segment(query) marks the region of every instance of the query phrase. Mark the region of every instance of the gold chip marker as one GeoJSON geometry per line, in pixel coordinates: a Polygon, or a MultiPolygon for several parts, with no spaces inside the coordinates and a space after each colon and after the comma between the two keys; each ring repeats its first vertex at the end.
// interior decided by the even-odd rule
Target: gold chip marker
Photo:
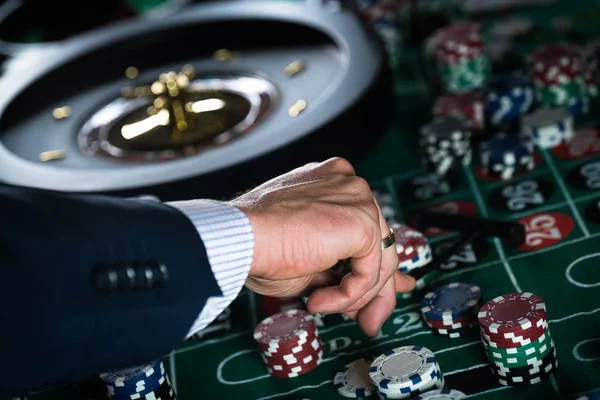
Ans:
{"type": "Polygon", "coordinates": [[[301,72],[305,69],[305,65],[302,61],[298,60],[289,64],[285,67],[284,72],[290,77],[295,75],[301,72]]]}
{"type": "Polygon", "coordinates": [[[227,49],[222,49],[215,51],[213,54],[213,59],[216,61],[222,61],[220,62],[227,61],[231,61],[237,58],[237,53],[231,51],[227,49]]]}
{"type": "Polygon", "coordinates": [[[306,108],[307,104],[306,100],[301,99],[297,101],[288,109],[288,113],[291,117],[295,117],[297,116],[306,108]]]}
{"type": "Polygon", "coordinates": [[[52,113],[53,117],[57,120],[65,119],[71,115],[71,108],[67,106],[62,106],[64,107],[55,108],[52,113]]]}
{"type": "Polygon", "coordinates": [[[133,79],[138,77],[139,75],[139,70],[135,67],[131,66],[125,69],[125,76],[130,79],[133,79]]]}
{"type": "Polygon", "coordinates": [[[39,157],[42,162],[46,162],[51,161],[58,160],[66,158],[66,153],[64,150],[58,149],[56,150],[51,150],[40,153],[39,157]]]}

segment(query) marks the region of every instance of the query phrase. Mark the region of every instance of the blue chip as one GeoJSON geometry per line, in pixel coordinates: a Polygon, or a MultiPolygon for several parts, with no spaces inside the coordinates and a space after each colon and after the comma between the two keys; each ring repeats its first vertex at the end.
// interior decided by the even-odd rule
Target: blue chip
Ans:
{"type": "Polygon", "coordinates": [[[488,83],[486,91],[486,104],[485,109],[488,120],[494,125],[499,125],[508,123],[514,120],[519,116],[527,112],[532,106],[534,99],[534,90],[532,82],[526,75],[517,73],[495,77],[488,83]]]}
{"type": "Polygon", "coordinates": [[[135,367],[116,371],[112,371],[100,374],[100,377],[105,383],[109,397],[120,396],[129,396],[131,395],[142,396],[154,390],[162,384],[166,378],[166,371],[164,365],[161,360],[135,367]]]}
{"type": "Polygon", "coordinates": [[[421,303],[421,311],[425,319],[434,320],[452,320],[468,313],[477,313],[481,296],[481,292],[478,286],[466,283],[451,283],[438,288],[432,292],[426,294],[421,303]]]}
{"type": "Polygon", "coordinates": [[[530,136],[522,134],[507,134],[501,133],[480,145],[479,151],[480,161],[483,167],[487,167],[492,164],[515,165],[521,158],[533,156],[534,150],[534,144],[530,136]]]}

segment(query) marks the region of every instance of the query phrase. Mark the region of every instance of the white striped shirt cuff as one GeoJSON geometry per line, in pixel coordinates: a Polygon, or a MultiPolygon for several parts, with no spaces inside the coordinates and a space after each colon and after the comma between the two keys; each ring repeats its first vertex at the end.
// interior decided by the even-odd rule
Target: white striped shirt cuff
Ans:
{"type": "Polygon", "coordinates": [[[246,215],[238,209],[226,203],[212,200],[191,200],[189,201],[171,202],[167,204],[180,210],[189,218],[196,228],[204,244],[212,271],[223,295],[210,297],[186,336],[188,338],[206,327],[230,305],[237,296],[242,288],[248,275],[252,260],[254,248],[254,238],[251,224],[246,215]]]}

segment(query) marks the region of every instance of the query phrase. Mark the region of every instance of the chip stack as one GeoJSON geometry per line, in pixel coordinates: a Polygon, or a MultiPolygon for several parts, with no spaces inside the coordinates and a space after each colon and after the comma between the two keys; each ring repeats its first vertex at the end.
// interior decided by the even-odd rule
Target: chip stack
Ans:
{"type": "Polygon", "coordinates": [[[457,22],[447,27],[437,30],[427,43],[427,53],[432,54],[446,91],[456,93],[468,92],[483,87],[488,78],[490,71],[489,59],[486,53],[481,24],[473,22],[457,22]]]}
{"type": "Polygon", "coordinates": [[[422,157],[422,162],[426,165],[428,169],[441,175],[445,175],[450,171],[462,165],[468,165],[471,163],[472,155],[470,139],[471,137],[471,130],[468,123],[465,119],[453,117],[436,117],[429,123],[423,126],[420,131],[419,146],[422,157]]]}
{"type": "Polygon", "coordinates": [[[265,319],[258,324],[254,332],[254,338],[259,345],[262,360],[264,361],[271,376],[278,378],[291,378],[306,374],[316,368],[322,362],[324,355],[324,349],[320,339],[314,317],[306,311],[297,309],[275,314],[265,319]]]}
{"type": "Polygon", "coordinates": [[[487,303],[481,308],[478,317],[483,345],[490,362],[492,371],[502,385],[509,386],[534,384],[551,375],[558,366],[557,353],[548,328],[548,320],[545,303],[541,297],[529,292],[518,292],[497,297],[487,303]]]}
{"type": "Polygon", "coordinates": [[[369,367],[369,376],[375,392],[383,399],[407,399],[430,390],[443,389],[445,384],[440,367],[432,351],[422,346],[405,346],[386,351],[374,360],[369,367]]]}
{"type": "Polygon", "coordinates": [[[451,338],[460,338],[470,333],[477,325],[477,316],[481,300],[481,291],[479,287],[473,284],[456,282],[448,284],[440,287],[433,291],[426,294],[421,302],[421,312],[426,324],[431,328],[434,334],[445,335],[451,338]]]}
{"type": "Polygon", "coordinates": [[[484,128],[484,103],[482,94],[479,90],[462,94],[456,94],[448,93],[437,98],[434,103],[433,110],[434,116],[445,116],[462,118],[468,121],[471,129],[478,132],[484,128]]]}
{"type": "Polygon", "coordinates": [[[170,384],[169,379],[162,361],[158,360],[138,367],[104,373],[100,375],[106,386],[107,391],[107,395],[110,399],[121,400],[141,399],[152,400],[175,400],[176,396],[170,384]]]}
{"type": "Polygon", "coordinates": [[[548,149],[556,147],[571,140],[574,135],[574,122],[570,112],[566,107],[550,108],[542,107],[523,117],[521,121],[521,130],[532,138],[534,144],[541,149],[548,149]]]}
{"type": "Polygon", "coordinates": [[[486,107],[485,105],[486,116],[491,125],[500,126],[510,123],[523,114],[529,111],[533,104],[534,96],[534,90],[533,85],[530,79],[524,75],[519,73],[510,74],[493,77],[486,87],[486,107]]]}
{"type": "Polygon", "coordinates": [[[437,278],[438,270],[434,268],[428,268],[432,259],[432,251],[427,239],[422,233],[407,226],[397,223],[390,223],[389,226],[394,232],[396,240],[396,250],[398,254],[399,261],[398,270],[404,274],[410,275],[416,279],[416,287],[410,292],[402,294],[403,298],[409,298],[427,288],[433,284],[437,278]]]}
{"type": "Polygon", "coordinates": [[[556,43],[539,48],[529,56],[529,62],[535,85],[537,100],[543,105],[549,107],[567,107],[575,115],[587,112],[589,108],[589,100],[586,82],[586,67],[582,53],[576,46],[564,43],[556,43]]]}
{"type": "Polygon", "coordinates": [[[534,146],[533,141],[529,135],[521,134],[512,134],[500,133],[489,140],[481,144],[479,149],[480,163],[484,174],[492,178],[503,180],[509,180],[522,173],[529,172],[535,168],[536,162],[534,155],[534,146]]]}

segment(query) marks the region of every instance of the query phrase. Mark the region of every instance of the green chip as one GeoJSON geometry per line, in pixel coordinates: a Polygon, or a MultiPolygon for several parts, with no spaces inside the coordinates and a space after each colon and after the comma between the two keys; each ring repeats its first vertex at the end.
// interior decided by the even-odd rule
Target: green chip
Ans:
{"type": "Polygon", "coordinates": [[[497,348],[489,346],[484,342],[484,347],[490,360],[507,368],[528,366],[528,360],[535,359],[540,360],[551,351],[552,345],[552,340],[548,329],[540,338],[528,345],[509,349],[497,348]]]}

